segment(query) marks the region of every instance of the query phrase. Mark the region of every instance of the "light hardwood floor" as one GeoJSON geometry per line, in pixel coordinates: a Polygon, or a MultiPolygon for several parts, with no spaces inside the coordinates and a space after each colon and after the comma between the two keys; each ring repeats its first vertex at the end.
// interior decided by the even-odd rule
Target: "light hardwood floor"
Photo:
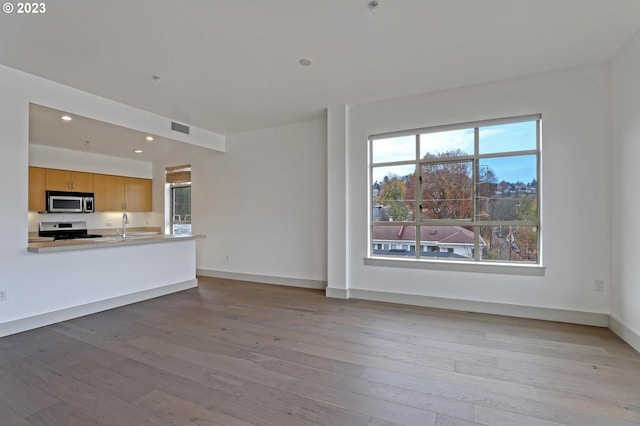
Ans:
{"type": "Polygon", "coordinates": [[[0,339],[0,425],[277,425],[520,425],[640,425],[640,355],[607,329],[574,325],[353,300],[327,299],[322,291],[200,277],[198,288],[49,326],[0,339]]]}

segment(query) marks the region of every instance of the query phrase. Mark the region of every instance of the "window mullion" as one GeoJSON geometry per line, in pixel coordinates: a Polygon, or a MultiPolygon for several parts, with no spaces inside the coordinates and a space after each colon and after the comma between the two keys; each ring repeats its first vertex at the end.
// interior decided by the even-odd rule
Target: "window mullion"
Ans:
{"type": "Polygon", "coordinates": [[[420,225],[419,225],[422,220],[422,185],[420,159],[420,134],[416,134],[416,143],[415,166],[415,207],[415,214],[414,216],[416,221],[415,232],[415,258],[419,259],[421,254],[420,246],[422,233],[420,225]]]}
{"type": "MultiPolygon", "coordinates": [[[[478,216],[477,208],[478,202],[478,191],[479,167],[480,167],[478,158],[479,154],[479,127],[474,127],[474,152],[472,184],[473,192],[472,196],[473,204],[473,212],[472,219],[474,223],[477,222],[478,216]]],[[[479,238],[479,227],[473,227],[474,235],[474,261],[480,261],[479,238]]]]}

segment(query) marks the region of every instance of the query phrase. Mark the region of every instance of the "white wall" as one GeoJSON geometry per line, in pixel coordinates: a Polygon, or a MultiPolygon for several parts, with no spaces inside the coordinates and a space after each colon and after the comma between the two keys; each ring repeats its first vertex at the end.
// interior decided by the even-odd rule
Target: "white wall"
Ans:
{"type": "Polygon", "coordinates": [[[200,272],[207,275],[234,274],[247,274],[262,277],[278,277],[301,281],[326,281],[327,247],[326,218],[327,204],[326,119],[319,119],[301,123],[228,136],[225,155],[192,163],[192,216],[194,232],[206,234],[208,239],[198,241],[197,265],[200,272]]]}
{"type": "Polygon", "coordinates": [[[638,33],[614,59],[611,66],[612,82],[612,141],[611,208],[612,244],[611,259],[612,275],[611,298],[611,316],[613,320],[612,328],[640,351],[640,263],[638,259],[638,250],[640,238],[640,226],[638,226],[638,212],[640,212],[640,193],[637,186],[640,181],[640,168],[637,163],[640,158],[640,78],[640,33],[638,33]]]}
{"type": "MultiPolygon", "coordinates": [[[[342,283],[329,281],[327,294],[358,290],[508,304],[605,314],[609,308],[609,292],[594,292],[594,279],[610,280],[609,255],[609,121],[610,109],[608,68],[606,64],[597,65],[375,103],[351,106],[348,111],[348,138],[345,150],[347,180],[343,187],[328,189],[340,193],[331,195],[329,199],[347,197],[346,235],[333,235],[339,251],[348,240],[347,266],[348,277],[345,290],[342,283]],[[528,114],[541,113],[543,122],[542,147],[542,251],[546,273],[543,277],[410,269],[363,265],[368,251],[367,226],[369,189],[367,182],[367,135],[437,125],[528,114]]],[[[340,157],[329,163],[329,173],[343,173],[340,157]]],[[[337,217],[342,207],[333,208],[330,204],[329,211],[337,217]]]]}
{"type": "MultiPolygon", "coordinates": [[[[74,307],[145,291],[195,279],[195,254],[188,251],[195,249],[195,241],[186,242],[182,247],[172,246],[180,253],[172,258],[169,244],[162,248],[149,249],[149,246],[136,246],[120,252],[115,249],[106,249],[50,254],[28,253],[26,248],[28,229],[28,177],[29,151],[28,147],[29,103],[35,103],[169,138],[168,119],[103,98],[2,66],[0,66],[0,179],[3,183],[0,187],[0,199],[5,200],[0,207],[0,221],[4,226],[0,247],[0,288],[7,291],[7,300],[0,302],[0,335],[4,325],[29,317],[39,316],[74,307]],[[83,285],[84,281],[70,280],[70,265],[73,265],[73,278],[90,281],[89,285],[83,285]],[[147,274],[140,274],[140,264],[147,274]],[[174,265],[173,269],[167,271],[166,265],[174,265]],[[150,269],[155,262],[158,267],[150,269]]],[[[224,149],[224,136],[199,130],[188,136],[203,144],[213,144],[219,149],[224,149]]]]}
{"type": "Polygon", "coordinates": [[[114,157],[79,151],[63,149],[48,146],[29,144],[29,166],[89,172],[96,173],[118,175],[150,179],[153,178],[153,164],[149,162],[140,161],[114,157]]]}
{"type": "Polygon", "coordinates": [[[349,240],[345,238],[347,227],[346,217],[348,209],[348,193],[346,185],[347,179],[347,161],[346,157],[348,114],[350,109],[345,105],[333,105],[328,108],[327,115],[327,162],[328,166],[327,177],[327,225],[328,229],[327,244],[329,249],[327,255],[327,281],[329,285],[327,289],[327,296],[345,298],[347,295],[346,290],[348,278],[348,270],[347,255],[349,244],[349,240]]]}

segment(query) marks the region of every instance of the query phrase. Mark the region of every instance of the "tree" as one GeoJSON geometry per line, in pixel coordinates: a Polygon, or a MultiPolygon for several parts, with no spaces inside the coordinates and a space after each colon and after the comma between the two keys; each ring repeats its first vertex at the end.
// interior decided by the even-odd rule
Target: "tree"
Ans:
{"type": "MultiPolygon", "coordinates": [[[[421,176],[422,184],[422,214],[426,217],[433,219],[464,219],[471,218],[473,213],[473,195],[472,162],[467,160],[459,161],[442,161],[422,165],[421,176]]],[[[464,155],[460,149],[435,155],[427,154],[424,159],[444,159],[464,155]]]]}
{"type": "Polygon", "coordinates": [[[374,200],[374,202],[384,206],[385,215],[381,215],[380,220],[384,220],[403,221],[411,208],[404,203],[406,190],[406,186],[402,179],[397,176],[385,176],[378,195],[374,200]]]}

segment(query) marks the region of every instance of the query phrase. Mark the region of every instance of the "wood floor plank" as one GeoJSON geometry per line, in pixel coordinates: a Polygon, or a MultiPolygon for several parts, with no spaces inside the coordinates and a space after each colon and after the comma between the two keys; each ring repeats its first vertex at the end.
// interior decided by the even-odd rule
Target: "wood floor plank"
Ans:
{"type": "Polygon", "coordinates": [[[542,348],[533,343],[528,344],[493,341],[485,338],[480,338],[463,336],[459,338],[459,343],[478,346],[485,348],[502,349],[514,353],[519,353],[531,355],[536,355],[580,362],[592,362],[608,366],[626,368],[636,371],[640,368],[640,359],[632,358],[621,358],[609,355],[587,354],[567,350],[542,348]]]}
{"type": "Polygon", "coordinates": [[[476,426],[481,424],[479,423],[473,422],[450,417],[439,413],[436,419],[436,426],[476,426]]]}
{"type": "Polygon", "coordinates": [[[575,375],[566,374],[562,376],[550,373],[546,374],[542,371],[537,373],[514,371],[457,361],[455,371],[462,374],[491,379],[506,383],[515,383],[532,386],[537,389],[554,390],[562,392],[570,392],[594,398],[614,400],[629,404],[633,404],[640,400],[640,388],[634,384],[617,385],[592,387],[588,386],[589,382],[575,375]]]}
{"type": "Polygon", "coordinates": [[[640,371],[635,371],[609,366],[602,366],[592,363],[578,362],[545,358],[544,360],[528,361],[500,358],[494,367],[504,370],[517,371],[525,373],[540,373],[553,376],[568,377],[585,381],[589,383],[597,382],[603,380],[609,383],[623,388],[631,383],[640,383],[640,371]]]}
{"type": "MultiPolygon", "coordinates": [[[[640,400],[635,404],[626,404],[618,401],[604,400],[578,394],[571,392],[561,392],[550,390],[539,390],[540,401],[573,410],[594,422],[599,420],[600,424],[615,425],[615,424],[640,425],[640,400]]],[[[574,417],[578,417],[577,413],[574,417]]]]}
{"type": "Polygon", "coordinates": [[[450,399],[395,387],[354,377],[346,376],[303,366],[298,364],[269,357],[264,357],[256,361],[264,368],[294,377],[304,382],[309,382],[326,386],[339,390],[353,393],[429,411],[443,413],[463,419],[473,419],[473,408],[472,404],[454,399],[450,399]]]}
{"type": "Polygon", "coordinates": [[[266,386],[256,383],[251,383],[250,385],[239,388],[234,391],[234,395],[244,400],[251,401],[261,406],[264,405],[271,407],[292,416],[313,424],[366,426],[371,421],[371,417],[367,414],[358,413],[343,407],[327,403],[288,391],[266,386]]]}
{"type": "Polygon", "coordinates": [[[66,369],[61,372],[79,380],[111,395],[119,398],[125,401],[136,399],[154,389],[145,382],[137,381],[116,372],[111,369],[101,367],[88,361],[84,361],[66,369]]]}
{"type": "MultiPolygon", "coordinates": [[[[77,411],[101,424],[125,424],[129,423],[140,424],[148,423],[150,416],[135,409],[128,403],[81,381],[61,374],[38,362],[30,362],[19,374],[26,380],[50,394],[55,394],[58,399],[77,411]]],[[[159,419],[155,419],[156,424],[163,424],[159,419]]]]}
{"type": "Polygon", "coordinates": [[[162,391],[155,389],[150,392],[143,395],[135,401],[136,403],[147,408],[156,414],[156,416],[164,419],[173,424],[200,426],[250,426],[250,423],[245,422],[227,415],[210,410],[204,407],[162,391]]]}
{"type": "Polygon", "coordinates": [[[0,368],[0,402],[11,408],[12,411],[23,417],[26,417],[33,413],[55,404],[60,401],[51,394],[44,391],[16,374],[11,370],[0,368]]]}
{"type": "Polygon", "coordinates": [[[510,412],[481,406],[477,406],[475,412],[475,418],[476,422],[484,425],[499,426],[562,426],[562,423],[547,421],[510,412]]]}
{"type": "MultiPolygon", "coordinates": [[[[370,380],[393,385],[402,388],[421,391],[425,393],[472,403],[476,406],[481,406],[523,415],[529,417],[558,422],[569,425],[588,425],[629,426],[637,424],[633,412],[625,410],[621,406],[616,407],[609,401],[603,401],[584,397],[577,401],[564,401],[570,395],[566,394],[555,395],[559,398],[554,401],[553,396],[545,397],[543,401],[532,400],[515,396],[509,396],[484,390],[477,390],[467,386],[454,385],[445,381],[427,380],[409,375],[403,375],[381,370],[367,369],[363,375],[370,380]]],[[[539,389],[540,394],[546,392],[539,389]]]]}
{"type": "Polygon", "coordinates": [[[3,423],[8,425],[17,426],[33,426],[34,424],[25,417],[23,413],[20,413],[13,409],[13,407],[2,401],[0,401],[0,418],[3,423]]]}
{"type": "Polygon", "coordinates": [[[199,287],[0,339],[0,425],[111,425],[148,424],[297,426],[302,425],[379,426],[553,425],[621,426],[640,425],[640,355],[607,329],[602,328],[357,300],[326,299],[323,291],[200,277],[199,287]]]}
{"type": "Polygon", "coordinates": [[[285,374],[277,373],[264,368],[258,364],[249,360],[231,357],[210,352],[205,353],[147,337],[142,337],[129,342],[134,346],[161,354],[168,355],[201,365],[214,366],[244,380],[250,380],[268,386],[277,387],[293,391],[301,395],[339,406],[343,406],[344,401],[350,401],[355,412],[371,412],[374,416],[384,419],[402,419],[413,422],[419,421],[426,425],[433,424],[435,420],[435,413],[373,398],[366,397],[348,392],[341,391],[312,383],[299,381],[285,374]]]}
{"type": "MultiPolygon", "coordinates": [[[[37,426],[56,426],[62,424],[66,426],[106,426],[106,423],[96,421],[89,416],[63,402],[60,402],[56,404],[39,411],[27,417],[30,425],[37,426]]],[[[8,424],[13,425],[10,421],[8,424]]]]}
{"type": "Polygon", "coordinates": [[[334,360],[356,362],[371,368],[386,370],[406,374],[411,374],[419,377],[436,380],[440,380],[463,385],[476,387],[480,389],[508,394],[533,399],[537,399],[536,389],[532,386],[516,383],[492,379],[485,377],[472,377],[452,371],[444,371],[441,369],[432,368],[411,364],[365,356],[357,356],[352,354],[308,344],[299,343],[295,345],[294,349],[299,352],[319,355],[334,360]]]}
{"type": "Polygon", "coordinates": [[[353,413],[336,406],[323,404],[317,401],[303,398],[298,395],[250,381],[235,379],[231,383],[231,376],[221,372],[215,374],[215,378],[230,383],[223,389],[216,387],[209,387],[212,371],[208,376],[191,380],[181,376],[146,365],[141,365],[137,362],[127,361],[113,367],[117,371],[138,380],[148,382],[159,389],[182,395],[189,400],[216,410],[221,413],[233,414],[239,411],[238,417],[241,421],[252,422],[269,413],[274,421],[280,416],[291,416],[286,420],[294,424],[309,421],[313,424],[333,424],[364,425],[369,417],[353,413]],[[280,412],[276,415],[272,414],[274,409],[280,412]],[[250,411],[244,408],[246,406],[253,407],[250,411]]]}

